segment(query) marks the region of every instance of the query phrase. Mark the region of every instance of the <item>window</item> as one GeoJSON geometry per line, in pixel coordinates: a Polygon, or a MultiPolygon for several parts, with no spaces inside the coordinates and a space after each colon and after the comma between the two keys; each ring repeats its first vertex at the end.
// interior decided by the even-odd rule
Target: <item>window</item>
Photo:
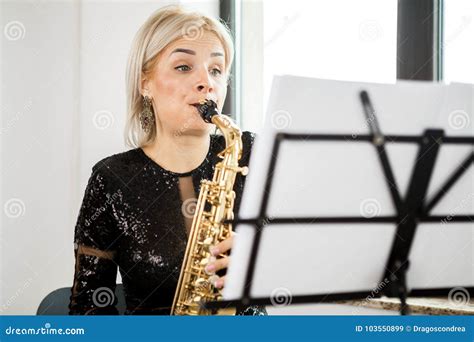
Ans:
{"type": "Polygon", "coordinates": [[[474,1],[470,0],[444,0],[444,29],[443,36],[444,64],[443,72],[445,82],[453,82],[474,83],[474,1]]]}
{"type": "Polygon", "coordinates": [[[330,1],[322,0],[266,0],[262,1],[242,1],[242,122],[244,128],[253,130],[261,128],[274,74],[288,74],[311,77],[355,81],[365,81],[391,83],[396,81],[397,0],[334,0],[330,1]]]}

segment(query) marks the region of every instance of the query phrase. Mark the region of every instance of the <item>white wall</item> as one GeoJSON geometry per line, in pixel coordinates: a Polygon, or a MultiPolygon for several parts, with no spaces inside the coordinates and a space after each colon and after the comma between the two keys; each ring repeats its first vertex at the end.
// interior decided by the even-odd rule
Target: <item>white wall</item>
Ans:
{"type": "Polygon", "coordinates": [[[2,186],[2,232],[1,249],[2,259],[1,278],[2,300],[0,308],[2,314],[33,314],[42,297],[53,289],[71,285],[73,220],[74,213],[77,209],[74,205],[77,194],[77,144],[72,145],[77,133],[75,126],[79,114],[77,98],[78,88],[79,4],[74,2],[41,3],[35,4],[23,2],[1,2],[2,50],[1,60],[2,74],[2,128],[1,132],[2,186]]]}
{"type": "MultiPolygon", "coordinates": [[[[171,1],[69,1],[51,2],[1,1],[0,6],[1,52],[1,75],[0,108],[2,120],[0,134],[1,197],[0,258],[0,314],[34,314],[42,298],[54,289],[71,286],[74,272],[73,243],[74,228],[85,187],[94,163],[106,156],[126,150],[122,136],[125,112],[125,65],[132,39],[141,24],[152,12],[171,1]]],[[[218,0],[200,1],[183,1],[185,5],[211,15],[218,15],[218,0]]]]}

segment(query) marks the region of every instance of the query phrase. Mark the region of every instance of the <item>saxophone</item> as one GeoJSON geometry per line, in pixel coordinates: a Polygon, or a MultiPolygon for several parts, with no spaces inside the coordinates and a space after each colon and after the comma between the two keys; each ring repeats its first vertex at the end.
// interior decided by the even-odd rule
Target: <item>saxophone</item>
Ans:
{"type": "Polygon", "coordinates": [[[202,308],[201,303],[209,301],[216,301],[222,299],[221,291],[213,286],[218,275],[208,275],[204,269],[208,263],[214,258],[210,252],[209,248],[230,237],[232,233],[232,225],[225,221],[234,219],[233,211],[235,196],[233,189],[236,176],[240,173],[245,176],[248,172],[248,167],[239,167],[238,162],[241,157],[243,148],[240,129],[227,117],[218,113],[216,103],[211,100],[203,100],[196,106],[203,120],[209,123],[213,122],[225,137],[226,148],[218,155],[222,160],[216,164],[212,181],[208,180],[202,180],[198,198],[184,258],[171,310],[171,315],[196,315],[235,314],[235,309],[229,309],[211,310],[202,308]]]}

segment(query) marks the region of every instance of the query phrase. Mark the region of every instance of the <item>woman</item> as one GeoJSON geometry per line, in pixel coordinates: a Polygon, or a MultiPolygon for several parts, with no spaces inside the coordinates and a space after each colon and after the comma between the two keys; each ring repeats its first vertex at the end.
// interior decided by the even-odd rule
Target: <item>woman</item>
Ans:
{"type": "MultiPolygon", "coordinates": [[[[75,230],[75,247],[76,265],[70,305],[70,314],[117,314],[114,292],[118,267],[121,274],[127,305],[126,314],[169,314],[178,280],[201,179],[212,179],[218,155],[225,147],[224,137],[210,134],[214,126],[203,121],[194,105],[204,99],[213,99],[221,112],[224,101],[233,57],[233,45],[228,31],[219,21],[196,13],[187,13],[178,7],[168,6],[154,13],[144,24],[136,35],[128,62],[127,79],[128,114],[126,132],[126,140],[133,149],[101,160],[93,168],[85,193],[75,230]]],[[[230,258],[221,258],[207,265],[206,273],[222,275],[230,258]]],[[[241,165],[247,165],[254,136],[249,132],[244,132],[242,137],[244,146],[241,165]]],[[[238,210],[245,178],[239,175],[235,182],[236,200],[234,210],[238,210]]],[[[267,314],[262,307],[238,308],[237,314],[252,315],[267,314]]],[[[214,247],[215,255],[229,251],[233,241],[229,238],[214,247]]],[[[224,287],[225,275],[214,282],[217,287],[224,287]]]]}

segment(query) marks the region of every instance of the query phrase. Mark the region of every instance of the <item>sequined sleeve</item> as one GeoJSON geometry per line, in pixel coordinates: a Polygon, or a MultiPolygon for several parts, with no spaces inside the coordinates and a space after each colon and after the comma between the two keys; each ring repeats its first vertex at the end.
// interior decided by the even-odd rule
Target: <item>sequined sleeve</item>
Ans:
{"type": "Polygon", "coordinates": [[[100,168],[97,164],[93,169],[92,174],[87,185],[75,228],[74,244],[75,266],[74,279],[70,298],[69,315],[111,315],[119,314],[115,306],[117,301],[114,293],[116,285],[117,267],[114,259],[116,251],[115,246],[117,238],[116,229],[111,211],[110,193],[104,177],[100,172],[100,168]]]}

